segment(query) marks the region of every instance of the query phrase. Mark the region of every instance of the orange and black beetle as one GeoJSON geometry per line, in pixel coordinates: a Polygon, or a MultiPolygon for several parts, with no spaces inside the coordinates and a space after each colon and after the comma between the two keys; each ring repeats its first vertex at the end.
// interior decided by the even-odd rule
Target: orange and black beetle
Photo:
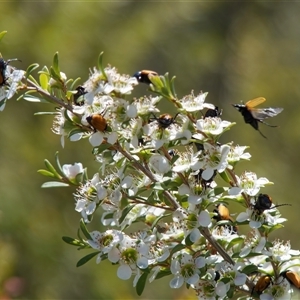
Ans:
{"type": "Polygon", "coordinates": [[[169,114],[166,113],[161,115],[158,118],[154,115],[153,114],[154,118],[150,118],[150,121],[152,121],[156,120],[158,123],[159,127],[165,129],[169,127],[170,125],[175,123],[175,120],[178,115],[178,113],[173,117],[169,114]]]}
{"type": "Polygon", "coordinates": [[[101,132],[104,132],[107,128],[107,122],[105,118],[104,118],[102,114],[94,114],[92,115],[87,117],[86,119],[89,124],[93,127],[95,131],[97,130],[101,132]]]}
{"type": "MultiPolygon", "coordinates": [[[[254,205],[253,208],[256,212],[257,214],[261,215],[265,210],[270,209],[271,209],[272,203],[273,205],[272,199],[269,195],[260,193],[258,196],[254,205]]],[[[272,207],[273,208],[281,206],[289,205],[291,204],[280,204],[272,207]]]]}
{"type": "Polygon", "coordinates": [[[253,288],[252,293],[255,292],[260,295],[272,282],[272,281],[271,277],[267,275],[262,275],[258,280],[256,284],[253,288]]]}
{"type": "Polygon", "coordinates": [[[275,125],[270,125],[263,120],[269,117],[273,117],[280,113],[283,109],[284,108],[273,108],[271,107],[258,109],[254,107],[266,101],[266,99],[262,97],[259,97],[254,99],[247,101],[245,105],[243,104],[231,104],[243,115],[245,123],[247,123],[251,125],[254,129],[258,130],[263,137],[266,138],[259,129],[258,125],[258,121],[259,122],[271,127],[279,127],[275,125]]]}
{"type": "Polygon", "coordinates": [[[289,282],[297,288],[300,289],[300,276],[296,273],[292,271],[288,270],[287,271],[281,272],[280,275],[287,279],[289,282]]]}
{"type": "Polygon", "coordinates": [[[148,70],[141,70],[143,71],[139,71],[134,74],[133,77],[137,78],[138,81],[142,83],[149,84],[151,84],[152,83],[150,79],[149,80],[149,75],[158,76],[158,73],[154,71],[148,70]]]}
{"type": "MultiPolygon", "coordinates": [[[[229,210],[224,204],[221,203],[217,205],[215,210],[213,211],[218,215],[216,215],[212,218],[214,219],[218,222],[224,220],[230,221],[232,224],[234,221],[230,215],[229,210]]],[[[224,226],[229,226],[229,228],[232,228],[232,233],[237,233],[237,226],[226,225],[224,226]]]]}

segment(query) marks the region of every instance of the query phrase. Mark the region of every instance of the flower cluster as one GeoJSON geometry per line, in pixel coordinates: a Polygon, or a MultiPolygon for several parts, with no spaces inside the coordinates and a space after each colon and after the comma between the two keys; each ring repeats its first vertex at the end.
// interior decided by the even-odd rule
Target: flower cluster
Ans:
{"type": "MultiPolygon", "coordinates": [[[[267,178],[257,176],[254,172],[246,171],[241,174],[235,172],[237,162],[250,159],[251,155],[245,151],[248,147],[219,142],[219,138],[235,124],[221,119],[221,113],[215,105],[206,102],[207,93],[191,94],[179,98],[175,93],[173,79],[152,73],[145,82],[150,82],[150,95],[138,98],[130,97],[131,93],[141,81],[139,77],[119,74],[116,68],[109,66],[103,68],[101,58],[99,68],[94,68],[84,84],[76,88],[58,68],[56,56],[51,72],[44,68],[43,84],[29,80],[25,83],[37,92],[37,97],[24,93],[24,100],[48,99],[59,105],[53,124],[53,132],[61,136],[62,147],[68,137],[72,142],[87,138],[93,149],[95,160],[100,170],[89,179],[82,163],[61,166],[57,161],[58,171],[50,162],[46,162],[47,170],[40,170],[41,174],[56,178],[58,184],[78,186],[74,195],[75,207],[81,218],[80,227],[82,233],[76,238],[65,238],[66,242],[77,246],[96,250],[95,254],[84,257],[80,264],[95,256],[97,264],[106,259],[117,266],[117,276],[124,280],[132,278],[138,294],[142,293],[148,276],[149,282],[170,275],[170,288],[179,288],[184,284],[195,290],[198,299],[231,299],[237,293],[263,299],[287,299],[291,297],[292,286],[300,287],[289,272],[299,277],[295,268],[299,263],[299,251],[292,250],[289,242],[270,240],[270,233],[283,226],[284,219],[268,195],[261,193],[265,185],[272,184],[267,178]],[[88,227],[95,217],[100,219],[107,230],[89,232],[88,227]],[[229,210],[229,206],[241,206],[242,212],[237,215],[235,221],[229,210]],[[161,111],[157,105],[163,100],[169,103],[167,111],[161,111]],[[137,224],[142,225],[137,232],[137,224]],[[175,115],[169,113],[175,110],[175,115]]],[[[9,91],[16,89],[25,72],[18,70],[18,81],[14,70],[6,76],[13,78],[9,88],[2,87],[6,92],[2,99],[10,99],[9,91]]]]}

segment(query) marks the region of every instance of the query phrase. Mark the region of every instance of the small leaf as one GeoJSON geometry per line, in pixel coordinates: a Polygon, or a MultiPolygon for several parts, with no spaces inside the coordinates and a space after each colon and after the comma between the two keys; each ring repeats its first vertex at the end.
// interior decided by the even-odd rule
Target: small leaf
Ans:
{"type": "Polygon", "coordinates": [[[220,176],[226,183],[230,183],[231,181],[231,180],[226,171],[223,172],[218,174],[220,175],[220,176]]]}
{"type": "MultiPolygon", "coordinates": [[[[262,254],[260,253],[255,253],[251,252],[247,255],[242,257],[245,258],[249,258],[257,256],[259,256],[262,254]]],[[[235,253],[230,256],[233,258],[240,258],[240,253],[238,252],[239,253],[235,253]]]]}
{"type": "MultiPolygon", "coordinates": [[[[239,237],[237,238],[232,239],[226,248],[227,250],[238,244],[240,244],[240,245],[244,243],[244,238],[239,237]]],[[[231,224],[230,222],[229,224],[231,224]]]]}
{"type": "Polygon", "coordinates": [[[258,271],[258,270],[257,266],[253,265],[247,265],[244,269],[243,267],[242,273],[246,274],[247,275],[253,274],[254,273],[258,271]]]}
{"type": "Polygon", "coordinates": [[[192,242],[190,238],[190,234],[185,238],[185,242],[186,246],[190,246],[194,244],[194,242],[192,242]]]}
{"type": "Polygon", "coordinates": [[[59,153],[58,150],[55,154],[55,158],[56,164],[60,172],[63,174],[63,172],[59,159],[59,153]]]}
{"type": "Polygon", "coordinates": [[[224,191],[225,193],[225,189],[222,187],[216,187],[215,189],[214,187],[214,192],[215,196],[216,196],[223,193],[224,191]]]}
{"type": "Polygon", "coordinates": [[[99,54],[98,61],[98,69],[101,70],[102,73],[104,77],[104,80],[107,80],[107,77],[105,71],[103,67],[103,56],[104,52],[102,52],[99,54]]]}
{"type": "Polygon", "coordinates": [[[7,32],[8,31],[4,31],[0,32],[0,41],[1,41],[3,37],[4,37],[7,32]]]}
{"type": "Polygon", "coordinates": [[[57,115],[57,112],[38,112],[33,114],[36,116],[41,115],[57,115]]]}
{"type": "MultiPolygon", "coordinates": [[[[31,75],[29,73],[28,78],[28,79],[32,81],[35,85],[39,86],[39,84],[35,78],[31,75]]],[[[28,93],[31,92],[33,91],[29,91],[28,93]]],[[[34,90],[33,92],[35,92],[34,90]]]]}
{"type": "Polygon", "coordinates": [[[88,240],[92,240],[92,238],[89,233],[83,220],[82,218],[80,221],[80,228],[82,232],[88,240]]]}
{"type": "Polygon", "coordinates": [[[78,85],[80,85],[80,83],[79,83],[81,79],[80,77],[79,77],[75,79],[72,83],[70,87],[70,90],[73,90],[71,91],[75,90],[78,85]]]}
{"type": "Polygon", "coordinates": [[[149,272],[144,272],[140,277],[137,283],[136,290],[137,294],[140,296],[141,296],[144,290],[147,280],[147,278],[149,274],[149,272]]]}
{"type": "Polygon", "coordinates": [[[57,178],[61,179],[61,177],[53,166],[50,162],[49,160],[45,159],[44,162],[47,169],[54,174],[57,178]]]}
{"type": "Polygon", "coordinates": [[[30,67],[29,65],[26,71],[26,78],[28,78],[31,73],[40,66],[36,63],[33,63],[35,64],[31,64],[30,67]]]}
{"type": "Polygon", "coordinates": [[[76,239],[69,237],[64,236],[63,235],[62,240],[68,244],[75,246],[85,246],[84,243],[83,243],[80,241],[76,239]]]}
{"type": "Polygon", "coordinates": [[[38,173],[44,176],[55,178],[57,177],[53,174],[53,173],[43,169],[41,169],[37,171],[38,173]]]}
{"type": "Polygon", "coordinates": [[[58,77],[60,77],[60,73],[59,62],[58,52],[56,52],[53,59],[53,69],[55,73],[58,77]]]}
{"type": "Polygon", "coordinates": [[[127,215],[135,206],[136,205],[129,205],[127,206],[123,209],[121,217],[119,219],[119,224],[121,224],[127,215]]]}
{"type": "Polygon", "coordinates": [[[161,278],[167,276],[171,275],[171,273],[170,269],[163,269],[159,271],[155,278],[156,280],[161,278]]]}
{"type": "Polygon", "coordinates": [[[39,79],[40,85],[41,86],[43,90],[47,91],[48,90],[48,86],[49,78],[46,74],[43,73],[39,75],[39,79]]]}
{"type": "Polygon", "coordinates": [[[174,253],[179,251],[185,248],[185,245],[181,244],[179,244],[175,246],[171,251],[170,257],[171,256],[174,254],[174,253]]]}
{"type": "Polygon", "coordinates": [[[34,96],[28,95],[27,95],[23,97],[23,99],[29,102],[35,102],[44,103],[48,103],[50,102],[42,98],[38,98],[34,96]]]}
{"type": "Polygon", "coordinates": [[[60,182],[56,182],[57,181],[53,182],[47,182],[41,185],[43,186],[40,187],[45,188],[61,187],[69,187],[69,184],[64,183],[60,182]]]}
{"type": "Polygon", "coordinates": [[[93,258],[94,257],[99,254],[99,252],[95,252],[90,254],[89,254],[82,258],[77,262],[76,266],[79,267],[83,265],[93,258]]]}

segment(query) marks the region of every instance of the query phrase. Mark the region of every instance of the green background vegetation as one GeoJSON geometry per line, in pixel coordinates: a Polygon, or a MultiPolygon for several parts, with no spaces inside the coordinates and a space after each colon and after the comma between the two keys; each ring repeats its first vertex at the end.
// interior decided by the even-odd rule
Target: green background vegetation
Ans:
{"type": "MultiPolygon", "coordinates": [[[[104,51],[104,62],[117,67],[120,72],[132,74],[141,69],[151,69],[163,74],[167,72],[176,76],[176,89],[179,97],[189,94],[191,90],[209,92],[207,102],[216,104],[223,109],[223,119],[238,123],[223,136],[221,142],[234,141],[237,145],[250,145],[251,162],[243,162],[238,166],[237,173],[247,170],[255,171],[259,177],[265,177],[274,182],[275,186],[268,186],[262,191],[270,194],[275,204],[288,203],[293,205],[279,208],[283,216],[289,219],[284,228],[273,234],[270,238],[291,239],[293,249],[300,249],[299,230],[299,153],[300,44],[299,3],[275,2],[157,2],[114,1],[106,2],[1,2],[0,31],[7,30],[7,34],[0,44],[0,51],[5,59],[18,57],[23,63],[14,62],[15,66],[25,70],[33,61],[50,67],[55,51],[59,52],[61,70],[67,74],[68,78],[81,76],[83,82],[87,79],[90,67],[95,66],[99,52],[104,51]],[[262,125],[261,129],[268,139],[264,139],[259,133],[244,123],[241,116],[230,104],[255,98],[259,96],[267,98],[266,106],[283,107],[285,111],[269,122],[281,127],[271,128],[262,125]]],[[[35,112],[53,110],[48,104],[32,104],[10,100],[0,116],[0,297],[23,299],[194,299],[193,291],[171,290],[168,285],[170,277],[147,286],[141,298],[137,296],[130,280],[125,282],[118,279],[116,275],[117,268],[106,262],[96,265],[94,260],[77,269],[76,262],[87,253],[65,244],[60,238],[65,235],[75,237],[80,215],[74,211],[73,189],[40,189],[41,184],[47,180],[35,171],[43,167],[44,157],[54,162],[54,152],[59,150],[62,163],[84,162],[91,176],[99,167],[91,153],[91,147],[85,140],[75,143],[67,142],[64,151],[60,144],[60,138],[51,132],[52,117],[32,116],[35,112]]],[[[145,85],[139,85],[135,92],[135,96],[147,94],[145,85]]],[[[94,220],[94,228],[101,229],[100,220],[94,220]]],[[[163,112],[173,112],[167,104],[162,107],[163,112]]]]}

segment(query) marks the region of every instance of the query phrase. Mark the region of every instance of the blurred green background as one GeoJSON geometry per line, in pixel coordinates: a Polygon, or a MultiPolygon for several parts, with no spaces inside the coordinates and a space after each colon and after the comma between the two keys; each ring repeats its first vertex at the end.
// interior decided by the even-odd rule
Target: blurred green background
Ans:
{"type": "MultiPolygon", "coordinates": [[[[233,141],[237,144],[250,146],[251,162],[243,162],[238,166],[237,173],[247,170],[255,171],[259,177],[266,177],[276,184],[262,190],[272,196],[274,203],[289,203],[293,205],[279,208],[284,217],[288,218],[285,228],[276,232],[272,237],[291,241],[293,248],[300,249],[299,230],[298,226],[300,202],[297,192],[299,187],[300,95],[300,4],[289,2],[157,2],[114,1],[101,2],[1,2],[0,31],[7,30],[7,34],[0,44],[0,51],[5,59],[18,57],[22,62],[14,62],[14,66],[24,69],[33,62],[50,66],[55,52],[59,52],[61,69],[70,77],[81,77],[83,82],[87,79],[89,68],[95,66],[99,52],[104,51],[104,62],[117,67],[120,72],[132,74],[141,69],[148,69],[176,76],[177,93],[179,97],[189,94],[191,90],[209,92],[207,102],[216,104],[223,109],[223,119],[238,123],[224,135],[221,142],[233,141]],[[230,104],[255,98],[259,96],[267,98],[267,106],[284,107],[284,111],[270,122],[280,128],[260,127],[268,139],[264,139],[258,132],[243,122],[242,117],[230,104]]],[[[141,298],[137,296],[130,280],[125,282],[116,277],[116,267],[111,267],[106,261],[97,266],[94,260],[77,269],[76,262],[87,253],[65,244],[60,238],[65,235],[75,237],[78,226],[79,215],[74,210],[73,189],[40,189],[41,184],[47,180],[35,171],[44,167],[43,161],[46,157],[53,162],[55,151],[59,150],[62,163],[85,162],[91,176],[100,166],[95,164],[90,145],[83,141],[76,143],[67,142],[65,149],[61,148],[59,137],[51,133],[52,117],[33,116],[34,112],[51,110],[52,106],[10,100],[0,118],[0,299],[194,299],[194,294],[190,291],[169,289],[169,278],[147,286],[141,298]]],[[[140,84],[135,91],[134,96],[147,94],[146,87],[140,84]]],[[[95,228],[100,228],[100,221],[94,223],[95,228]]]]}

